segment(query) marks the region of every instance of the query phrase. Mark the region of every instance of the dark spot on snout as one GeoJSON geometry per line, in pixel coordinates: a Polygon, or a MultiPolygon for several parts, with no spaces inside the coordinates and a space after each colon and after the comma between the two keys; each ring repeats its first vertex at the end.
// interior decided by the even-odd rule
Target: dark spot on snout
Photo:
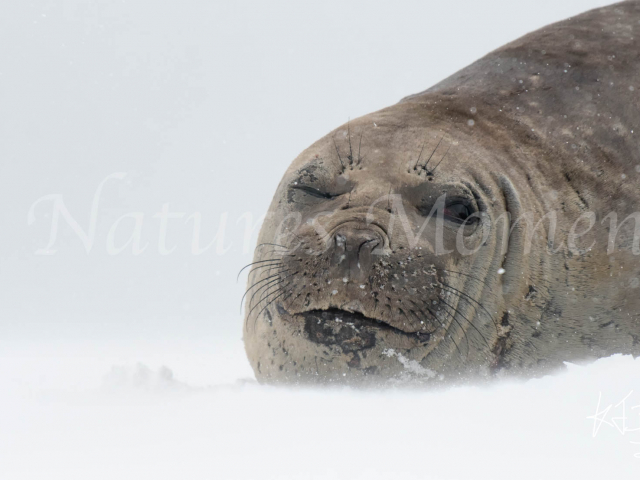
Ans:
{"type": "Polygon", "coordinates": [[[532,285],[529,285],[528,287],[528,291],[526,295],[524,297],[525,300],[529,300],[533,301],[536,297],[537,296],[537,292],[536,288],[532,285]]]}

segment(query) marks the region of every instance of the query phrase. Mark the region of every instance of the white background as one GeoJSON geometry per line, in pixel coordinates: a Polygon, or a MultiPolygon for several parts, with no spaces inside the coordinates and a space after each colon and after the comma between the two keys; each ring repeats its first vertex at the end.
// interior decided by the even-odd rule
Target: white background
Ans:
{"type": "MultiPolygon", "coordinates": [[[[0,417],[0,478],[264,478],[288,476],[340,478],[377,468],[362,459],[377,458],[391,479],[395,470],[420,478],[523,478],[526,470],[534,478],[548,469],[568,475],[572,468],[596,479],[613,470],[620,479],[639,467],[627,434],[593,439],[586,416],[595,412],[600,384],[612,388],[617,363],[612,360],[574,391],[560,379],[474,392],[470,398],[487,408],[466,410],[466,390],[419,396],[273,391],[255,386],[211,388],[253,376],[242,352],[240,303],[245,279],[235,282],[238,269],[251,261],[257,230],[246,232],[245,220],[255,224],[266,211],[283,171],[301,150],[340,124],[421,91],[505,43],[542,26],[608,3],[598,0],[353,2],[81,1],[4,1],[0,5],[0,386],[6,405],[0,417]],[[37,254],[50,243],[53,203],[46,199],[35,205],[30,225],[28,211],[43,195],[58,194],[82,231],[89,231],[92,203],[98,184],[117,171],[127,175],[105,183],[97,211],[95,232],[90,249],[62,217],[50,255],[37,254]],[[132,212],[141,217],[143,253],[135,254],[131,245],[116,256],[108,248],[108,235],[118,217],[132,212]],[[201,245],[209,244],[226,220],[222,248],[192,254],[193,214],[202,215],[201,245]],[[165,204],[183,216],[169,221],[167,245],[176,249],[164,256],[159,250],[160,222],[155,216],[165,204]],[[156,372],[163,363],[172,368],[181,387],[156,372]],[[444,421],[449,415],[461,418],[454,430],[444,421]],[[509,404],[509,423],[500,418],[503,404],[509,404]],[[113,365],[126,368],[104,380],[113,365]],[[334,444],[334,454],[313,452],[334,444]],[[140,361],[152,368],[134,367],[140,361]]],[[[134,229],[130,217],[115,228],[115,245],[124,245],[134,229]]],[[[632,379],[640,370],[631,360],[617,359],[628,367],[632,379]]],[[[621,400],[629,389],[622,390],[609,392],[611,402],[621,400]]]]}

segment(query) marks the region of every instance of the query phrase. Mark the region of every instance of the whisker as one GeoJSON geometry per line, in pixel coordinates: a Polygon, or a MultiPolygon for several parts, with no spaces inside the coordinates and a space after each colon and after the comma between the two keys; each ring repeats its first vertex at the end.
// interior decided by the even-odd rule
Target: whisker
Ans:
{"type": "Polygon", "coordinates": [[[343,173],[346,169],[346,168],[342,160],[339,150],[335,141],[335,137],[332,138],[335,148],[336,152],[338,156],[340,163],[342,167],[343,173]]]}
{"type": "MultiPolygon", "coordinates": [[[[424,308],[426,309],[433,318],[440,326],[444,327],[444,325],[435,312],[432,311],[426,303],[423,303],[424,308]]],[[[463,355],[455,339],[449,329],[445,329],[449,337],[453,342],[461,357],[463,355]]],[[[460,326],[460,325],[455,318],[451,313],[447,311],[446,314],[454,321],[460,326]]],[[[418,304],[417,304],[412,300],[408,300],[415,305],[422,314],[424,313],[418,304]]],[[[461,328],[464,334],[464,329],[461,328]]],[[[465,336],[466,339],[466,333],[465,336]]]]}
{"type": "MultiPolygon", "coordinates": [[[[274,286],[282,282],[282,279],[278,278],[271,280],[254,291],[250,298],[248,303],[248,307],[251,308],[253,303],[253,300],[258,293],[262,291],[266,288],[265,292],[271,288],[271,286],[274,286]]],[[[262,298],[259,298],[258,303],[259,304],[262,300],[262,298]]]]}
{"type": "Polygon", "coordinates": [[[261,274],[268,273],[266,274],[270,273],[273,269],[282,269],[287,267],[281,262],[276,262],[278,263],[274,263],[265,265],[261,265],[252,269],[249,273],[247,277],[248,281],[251,279],[251,275],[256,272],[261,272],[261,274]],[[261,270],[263,269],[268,269],[266,270],[261,270]]]}
{"type": "Polygon", "coordinates": [[[266,245],[268,245],[280,247],[287,249],[289,248],[287,247],[279,244],[271,243],[261,243],[255,247],[254,251],[260,247],[266,245]]]}
{"type": "Polygon", "coordinates": [[[442,162],[447,155],[449,150],[450,150],[451,146],[450,144],[449,146],[447,149],[447,150],[444,155],[438,163],[430,172],[432,175],[433,173],[442,162]]]}
{"type": "Polygon", "coordinates": [[[426,171],[427,171],[427,167],[431,159],[437,150],[439,146],[444,138],[445,135],[443,133],[443,135],[439,141],[438,142],[436,146],[427,160],[425,164],[422,168],[426,171]]]}
{"type": "Polygon", "coordinates": [[[491,289],[491,286],[483,280],[479,278],[469,274],[457,271],[449,270],[442,268],[440,268],[440,270],[465,276],[480,282],[490,289],[491,289]]]}
{"type": "MultiPolygon", "coordinates": [[[[275,284],[273,279],[269,282],[270,286],[264,291],[261,297],[258,301],[256,305],[258,305],[265,300],[265,295],[267,298],[269,294],[267,293],[269,289],[283,282],[288,278],[300,272],[298,271],[285,275],[285,276],[277,279],[275,284]]],[[[249,301],[249,306],[251,306],[253,298],[257,292],[263,288],[266,284],[256,290],[249,301]]]]}
{"type": "MultiPolygon", "coordinates": [[[[447,332],[449,337],[453,342],[461,357],[462,357],[462,353],[455,339],[449,329],[446,329],[447,332]]],[[[437,316],[429,307],[425,305],[425,307],[432,315],[436,320],[438,320],[437,316]]],[[[449,316],[451,316],[452,320],[456,322],[459,326],[459,324],[455,319],[455,317],[448,312],[447,312],[449,316]]],[[[464,334],[464,330],[462,330],[463,332],[464,334]]]]}
{"type": "Polygon", "coordinates": [[[468,322],[470,326],[474,328],[482,338],[485,343],[489,348],[490,346],[486,338],[474,324],[463,314],[456,308],[447,303],[446,301],[441,298],[441,300],[444,304],[448,306],[454,310],[468,322]]]}
{"type": "Polygon", "coordinates": [[[303,287],[299,290],[298,294],[293,300],[291,304],[291,307],[293,307],[295,301],[301,296],[303,291],[309,286],[307,285],[303,285],[303,287]]]}
{"type": "Polygon", "coordinates": [[[269,276],[254,283],[248,288],[241,299],[240,306],[240,311],[242,311],[242,307],[243,301],[246,296],[252,288],[253,288],[261,283],[265,282],[265,281],[278,276],[282,273],[289,270],[290,269],[285,269],[287,270],[281,271],[273,275],[269,276]]]}
{"type": "Polygon", "coordinates": [[[249,311],[247,315],[247,319],[251,317],[252,312],[261,305],[264,300],[268,299],[272,292],[279,291],[282,287],[283,281],[277,281],[277,282],[268,287],[265,291],[262,296],[258,301],[249,311]],[[275,287],[275,291],[271,289],[275,287]]]}
{"type": "Polygon", "coordinates": [[[420,151],[419,154],[418,159],[417,159],[413,169],[414,171],[417,170],[417,166],[421,158],[426,142],[426,140],[424,140],[420,151]]]}
{"type": "Polygon", "coordinates": [[[353,155],[351,139],[350,132],[350,119],[347,123],[348,132],[348,136],[349,150],[350,152],[348,157],[350,162],[350,166],[353,167],[353,155]]]}
{"type": "Polygon", "coordinates": [[[254,318],[254,323],[253,327],[255,331],[255,325],[257,321],[257,320],[264,310],[276,300],[284,294],[286,293],[286,288],[287,288],[291,285],[291,281],[289,284],[287,284],[272,292],[268,295],[273,295],[278,292],[282,292],[274,298],[265,305],[258,313],[254,318]]]}
{"type": "MultiPolygon", "coordinates": [[[[421,313],[424,317],[428,317],[427,316],[417,303],[412,300],[410,300],[408,301],[414,305],[420,314],[421,313]]],[[[429,311],[429,312],[436,322],[440,323],[438,319],[433,313],[434,312],[429,311]]],[[[420,319],[416,314],[416,318],[419,318],[420,321],[422,321],[422,319],[420,319]]]]}
{"type": "Polygon", "coordinates": [[[275,259],[262,260],[254,262],[253,262],[243,267],[238,274],[237,279],[238,280],[241,273],[247,268],[253,265],[259,264],[272,261],[281,261],[281,258],[277,258],[275,259]]]}
{"type": "MultiPolygon", "coordinates": [[[[246,324],[248,324],[248,322],[251,317],[252,312],[261,305],[261,304],[263,300],[262,298],[249,312],[246,316],[246,324]]],[[[274,290],[274,291],[269,293],[266,298],[269,298],[270,294],[272,293],[280,291],[285,286],[278,286],[281,282],[275,285],[273,285],[279,287],[274,290]]],[[[255,328],[255,318],[254,320],[254,330],[255,328]]],[[[256,318],[257,320],[257,315],[256,318]]]]}
{"type": "Polygon", "coordinates": [[[405,317],[407,321],[407,323],[408,321],[410,326],[411,322],[411,321],[402,308],[398,308],[398,311],[402,313],[405,317]]]}
{"type": "Polygon", "coordinates": [[[467,294],[443,282],[439,282],[443,287],[456,292],[469,302],[472,302],[479,306],[489,317],[494,325],[498,334],[498,328],[495,320],[484,306],[479,302],[467,294]]]}
{"type": "MultiPolygon", "coordinates": [[[[284,252],[283,251],[279,251],[275,249],[274,250],[270,250],[263,253],[260,255],[267,255],[272,253],[279,254],[284,256],[284,252]]],[[[288,249],[287,251],[289,251],[288,249]]]]}
{"type": "MultiPolygon", "coordinates": [[[[419,321],[421,325],[424,325],[424,321],[423,318],[419,317],[415,311],[411,309],[408,311],[419,321]]],[[[425,331],[420,331],[420,330],[416,332],[418,335],[422,334],[429,335],[430,337],[430,333],[425,331]]],[[[426,316],[423,311],[419,308],[416,309],[422,314],[422,315],[426,317],[426,316]]]]}
{"type": "MultiPolygon", "coordinates": [[[[467,346],[467,358],[470,350],[468,339],[468,337],[465,330],[455,317],[455,313],[451,313],[451,311],[447,310],[447,314],[452,320],[454,322],[457,324],[464,336],[467,346]]],[[[457,344],[453,338],[453,337],[451,333],[448,328],[447,330],[451,339],[457,344]]],[[[445,302],[442,302],[447,306],[449,305],[445,302]]],[[[461,356],[462,354],[461,352],[458,348],[458,350],[461,356]]],[[[441,297],[440,300],[442,301],[441,297]]]]}

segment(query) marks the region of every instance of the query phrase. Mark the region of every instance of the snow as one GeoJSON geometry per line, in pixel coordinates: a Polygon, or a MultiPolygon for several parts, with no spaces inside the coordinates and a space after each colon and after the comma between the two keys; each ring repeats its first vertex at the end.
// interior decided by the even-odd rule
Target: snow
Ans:
{"type": "Polygon", "coordinates": [[[402,364],[407,372],[416,376],[424,377],[429,378],[433,378],[437,375],[433,370],[427,369],[423,367],[415,360],[410,360],[400,353],[391,348],[383,351],[383,354],[389,357],[397,357],[398,361],[402,364]]]}
{"type": "Polygon", "coordinates": [[[89,346],[87,342],[51,347],[47,343],[1,349],[0,366],[0,473],[1,479],[136,479],[428,479],[639,478],[640,457],[640,423],[640,361],[620,354],[585,366],[571,365],[551,376],[527,381],[502,380],[486,386],[462,386],[436,390],[405,390],[367,391],[344,388],[323,389],[268,387],[255,383],[240,341],[203,340],[181,344],[89,346]]]}

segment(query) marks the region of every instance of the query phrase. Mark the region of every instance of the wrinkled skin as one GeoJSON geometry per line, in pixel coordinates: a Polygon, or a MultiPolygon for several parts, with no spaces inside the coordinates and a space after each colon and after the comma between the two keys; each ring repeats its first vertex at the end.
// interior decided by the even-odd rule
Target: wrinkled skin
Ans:
{"type": "Polygon", "coordinates": [[[437,382],[509,374],[538,375],[569,361],[577,362],[617,353],[640,354],[640,256],[633,251],[634,220],[624,223],[610,245],[608,213],[615,212],[620,221],[639,209],[640,135],[640,2],[632,1],[593,11],[547,27],[504,46],[428,90],[335,129],[301,153],[287,170],[276,192],[260,235],[246,296],[244,336],[247,354],[259,381],[271,383],[358,383],[437,382]],[[544,219],[535,231],[516,219],[528,214],[537,222],[551,211],[556,219],[555,232],[544,219]]]}

